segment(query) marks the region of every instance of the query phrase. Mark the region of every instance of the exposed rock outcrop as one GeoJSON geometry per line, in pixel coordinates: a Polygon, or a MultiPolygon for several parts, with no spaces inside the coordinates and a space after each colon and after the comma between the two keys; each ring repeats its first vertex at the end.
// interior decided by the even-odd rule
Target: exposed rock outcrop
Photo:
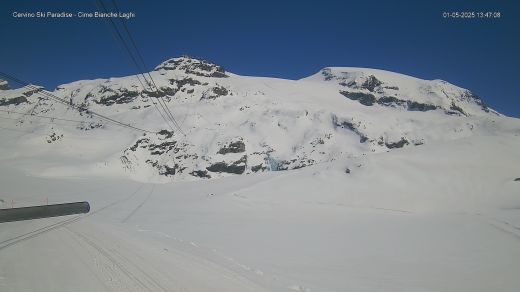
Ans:
{"type": "Polygon", "coordinates": [[[156,71],[161,70],[179,70],[183,71],[188,74],[191,74],[199,76],[221,78],[228,77],[225,73],[224,67],[214,64],[204,60],[195,59],[188,56],[181,56],[183,57],[170,59],[164,62],[154,69],[156,71]]]}
{"type": "Polygon", "coordinates": [[[245,154],[244,156],[238,160],[230,164],[228,163],[222,162],[218,162],[213,164],[208,167],[207,168],[208,171],[222,173],[222,172],[227,173],[240,174],[244,173],[245,169],[246,169],[247,157],[245,154]]]}
{"type": "Polygon", "coordinates": [[[243,141],[239,140],[237,141],[235,141],[223,146],[223,147],[219,149],[218,154],[236,153],[240,153],[245,151],[245,145],[243,141]]]}
{"type": "Polygon", "coordinates": [[[356,92],[352,92],[340,90],[340,94],[352,100],[358,101],[360,103],[366,106],[372,106],[376,101],[376,97],[372,94],[368,93],[356,92]]]}

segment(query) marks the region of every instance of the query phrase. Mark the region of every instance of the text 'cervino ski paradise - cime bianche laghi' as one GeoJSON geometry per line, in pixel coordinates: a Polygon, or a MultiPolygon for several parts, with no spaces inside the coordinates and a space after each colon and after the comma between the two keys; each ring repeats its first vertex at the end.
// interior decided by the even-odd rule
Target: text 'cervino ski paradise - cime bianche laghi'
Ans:
{"type": "Polygon", "coordinates": [[[91,12],[53,12],[49,11],[29,12],[20,12],[15,11],[11,14],[15,18],[121,18],[128,19],[135,18],[136,14],[133,12],[97,12],[99,11],[91,12]]]}

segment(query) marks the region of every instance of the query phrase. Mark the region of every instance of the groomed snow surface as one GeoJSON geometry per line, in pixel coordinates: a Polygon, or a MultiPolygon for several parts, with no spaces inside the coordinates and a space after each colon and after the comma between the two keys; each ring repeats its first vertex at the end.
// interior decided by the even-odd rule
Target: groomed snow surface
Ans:
{"type": "Polygon", "coordinates": [[[419,291],[517,291],[520,286],[520,182],[513,181],[520,172],[520,136],[503,138],[490,136],[470,138],[377,154],[366,158],[340,161],[289,171],[237,176],[211,180],[165,184],[149,184],[123,180],[82,177],[64,179],[31,177],[15,171],[16,160],[3,160],[0,171],[2,207],[16,206],[86,200],[93,206],[88,215],[1,224],[0,229],[0,291],[419,291]]]}

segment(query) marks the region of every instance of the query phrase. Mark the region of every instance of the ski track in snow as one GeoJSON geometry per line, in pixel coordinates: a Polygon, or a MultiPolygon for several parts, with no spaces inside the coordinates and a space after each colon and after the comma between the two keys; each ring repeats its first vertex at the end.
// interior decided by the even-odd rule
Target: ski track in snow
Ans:
{"type": "MultiPolygon", "coordinates": [[[[233,263],[236,266],[244,270],[244,271],[251,272],[259,276],[264,276],[264,271],[250,267],[239,262],[233,258],[227,255],[220,252],[216,248],[205,247],[206,251],[210,251],[222,259],[233,263]]],[[[150,233],[172,240],[176,241],[182,244],[188,243],[192,246],[196,248],[203,248],[196,243],[197,242],[190,241],[173,236],[164,232],[153,230],[139,228],[138,224],[136,227],[138,232],[150,233]]]]}
{"type": "Polygon", "coordinates": [[[120,222],[122,223],[126,223],[141,207],[149,200],[152,195],[155,188],[153,185],[150,191],[144,200],[134,209],[120,222]]]}
{"type": "MultiPolygon", "coordinates": [[[[131,280],[135,285],[147,291],[168,291],[161,284],[142,269],[136,264],[129,260],[115,249],[109,249],[104,248],[87,236],[68,227],[66,229],[79,238],[86,244],[93,248],[107,260],[108,260],[112,267],[116,267],[126,278],[131,280]],[[130,271],[130,267],[139,271],[138,275],[134,272],[130,271]]],[[[118,282],[128,284],[128,281],[122,279],[118,282]]],[[[119,277],[115,273],[111,276],[119,277]]],[[[137,289],[138,292],[141,289],[137,289]]],[[[127,289],[122,289],[123,291],[127,289]]]]}

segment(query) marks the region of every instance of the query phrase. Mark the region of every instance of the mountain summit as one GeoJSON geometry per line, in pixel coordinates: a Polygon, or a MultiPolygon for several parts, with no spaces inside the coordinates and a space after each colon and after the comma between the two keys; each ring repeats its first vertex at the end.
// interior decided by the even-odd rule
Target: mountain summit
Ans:
{"type": "Polygon", "coordinates": [[[172,58],[162,63],[154,69],[155,71],[172,70],[176,70],[182,73],[189,74],[193,74],[199,76],[220,78],[224,77],[228,77],[225,73],[224,68],[218,65],[209,62],[204,60],[200,60],[187,56],[182,56],[178,58],[172,58]]]}

